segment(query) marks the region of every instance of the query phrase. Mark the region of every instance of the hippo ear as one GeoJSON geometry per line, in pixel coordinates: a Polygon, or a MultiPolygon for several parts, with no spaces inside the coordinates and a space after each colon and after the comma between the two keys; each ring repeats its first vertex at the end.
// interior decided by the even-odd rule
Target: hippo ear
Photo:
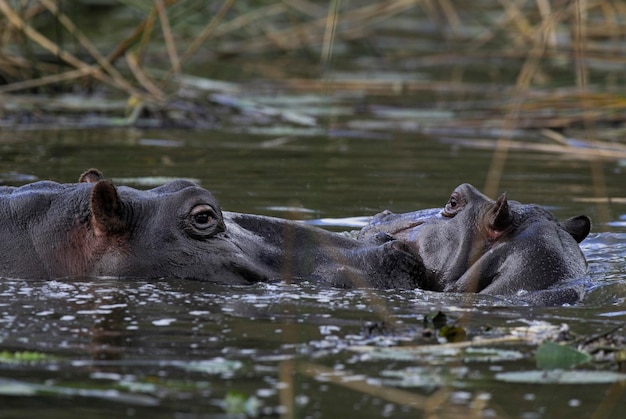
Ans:
{"type": "Polygon", "coordinates": [[[92,222],[96,231],[102,234],[111,235],[119,235],[123,234],[128,230],[124,215],[123,206],[116,189],[112,182],[105,180],[100,180],[94,186],[91,193],[91,202],[92,222]]]}
{"type": "Polygon", "coordinates": [[[491,219],[489,225],[493,230],[498,231],[506,230],[505,229],[510,226],[512,218],[510,212],[508,203],[506,193],[503,193],[498,199],[495,204],[490,214],[491,219]]]}
{"type": "Polygon", "coordinates": [[[79,183],[95,183],[99,181],[100,180],[104,179],[104,176],[102,172],[97,169],[93,168],[91,168],[86,171],[80,175],[79,179],[79,183]]]}
{"type": "Polygon", "coordinates": [[[584,215],[580,215],[569,219],[562,223],[562,225],[567,232],[575,239],[577,243],[581,242],[586,238],[590,231],[591,227],[591,222],[590,218],[584,215]]]}

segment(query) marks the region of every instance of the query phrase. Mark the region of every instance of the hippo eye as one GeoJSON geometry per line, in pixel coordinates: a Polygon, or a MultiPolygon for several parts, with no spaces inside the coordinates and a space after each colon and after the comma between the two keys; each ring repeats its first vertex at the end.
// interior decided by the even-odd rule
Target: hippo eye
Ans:
{"type": "Polygon", "coordinates": [[[186,231],[195,236],[209,236],[213,234],[224,230],[221,218],[215,210],[211,206],[204,204],[194,206],[189,214],[189,226],[186,231]]]}
{"type": "Polygon", "coordinates": [[[216,217],[215,211],[211,207],[207,205],[198,205],[193,208],[190,214],[193,222],[194,226],[201,229],[209,227],[212,224],[214,224],[216,217]]]}
{"type": "Polygon", "coordinates": [[[461,204],[462,204],[458,197],[454,194],[450,197],[450,198],[446,205],[442,214],[443,215],[447,217],[451,217],[455,216],[457,212],[461,210],[462,206],[461,204]]]}
{"type": "Polygon", "coordinates": [[[195,222],[197,226],[206,225],[207,225],[211,222],[213,218],[211,214],[208,212],[203,212],[193,215],[194,219],[194,223],[195,222]]]}

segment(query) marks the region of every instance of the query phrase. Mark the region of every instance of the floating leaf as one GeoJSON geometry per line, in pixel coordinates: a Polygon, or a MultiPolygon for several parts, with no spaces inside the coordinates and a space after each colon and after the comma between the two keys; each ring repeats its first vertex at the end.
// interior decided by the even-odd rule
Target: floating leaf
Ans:
{"type": "Polygon", "coordinates": [[[0,378],[0,395],[11,396],[57,395],[67,397],[85,397],[109,400],[113,402],[150,406],[158,405],[158,399],[150,396],[127,393],[112,389],[99,389],[77,388],[59,386],[44,384],[28,383],[30,382],[0,378]]]}
{"type": "Polygon", "coordinates": [[[503,361],[509,361],[523,359],[524,355],[519,351],[496,348],[478,347],[470,347],[465,350],[463,361],[466,362],[490,362],[488,363],[503,361]]]}
{"type": "Polygon", "coordinates": [[[384,377],[389,377],[382,380],[383,384],[397,387],[414,388],[422,388],[428,391],[431,391],[443,385],[447,385],[458,379],[466,377],[469,371],[468,367],[463,366],[461,367],[409,367],[402,370],[385,370],[380,373],[384,377]]]}
{"type": "Polygon", "coordinates": [[[513,383],[521,383],[534,384],[538,383],[545,384],[603,384],[626,381],[626,374],[619,373],[608,371],[596,371],[586,370],[572,371],[556,370],[544,371],[537,370],[533,371],[523,371],[500,373],[495,375],[496,380],[513,383]]]}
{"type": "Polygon", "coordinates": [[[545,341],[537,350],[535,356],[538,368],[546,370],[553,369],[568,369],[591,360],[591,356],[589,354],[577,350],[565,345],[561,345],[550,341],[545,341]]]}
{"type": "Polygon", "coordinates": [[[257,417],[259,414],[259,410],[261,406],[261,402],[254,396],[249,397],[244,394],[232,391],[226,395],[223,403],[224,409],[229,415],[238,414],[244,414],[250,417],[257,417]]]}
{"type": "Polygon", "coordinates": [[[31,396],[37,394],[37,389],[33,386],[29,384],[13,380],[4,379],[0,379],[0,395],[7,396],[31,396]]]}
{"type": "Polygon", "coordinates": [[[362,353],[373,359],[382,359],[404,361],[431,359],[452,358],[457,357],[462,349],[445,345],[423,345],[425,346],[405,347],[381,347],[359,346],[350,347],[351,350],[362,353]]]}
{"type": "Polygon", "coordinates": [[[216,359],[209,360],[197,361],[191,362],[185,365],[185,369],[190,371],[203,372],[209,374],[230,374],[242,367],[242,363],[239,361],[234,361],[228,360],[221,358],[214,358],[216,359]]]}
{"type": "Polygon", "coordinates": [[[9,363],[34,362],[38,362],[50,360],[49,356],[43,353],[30,351],[14,352],[4,351],[0,353],[0,362],[9,363]]]}
{"type": "Polygon", "coordinates": [[[373,359],[408,360],[414,360],[429,361],[434,363],[438,363],[451,361],[478,362],[490,362],[516,360],[524,358],[524,356],[521,352],[512,350],[481,346],[514,342],[517,341],[510,338],[496,338],[477,342],[464,341],[457,343],[452,343],[433,345],[409,346],[382,347],[364,346],[353,346],[348,349],[356,352],[364,354],[373,359]]]}

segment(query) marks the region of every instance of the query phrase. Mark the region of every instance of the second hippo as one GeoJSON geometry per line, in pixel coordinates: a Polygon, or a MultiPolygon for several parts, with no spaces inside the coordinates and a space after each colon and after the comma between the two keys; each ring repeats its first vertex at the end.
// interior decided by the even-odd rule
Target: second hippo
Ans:
{"type": "Polygon", "coordinates": [[[565,280],[579,278],[586,275],[588,265],[578,244],[590,233],[591,221],[587,216],[580,215],[560,223],[552,213],[539,206],[508,200],[505,193],[496,200],[489,199],[470,184],[462,184],[454,190],[444,208],[397,214],[386,211],[376,216],[359,233],[359,240],[379,240],[380,236],[401,240],[408,244],[424,264],[425,276],[420,283],[423,288],[436,291],[469,292],[510,296],[531,293],[531,298],[542,304],[558,304],[578,300],[578,294],[571,290],[536,294],[535,291],[544,291],[565,280]]]}

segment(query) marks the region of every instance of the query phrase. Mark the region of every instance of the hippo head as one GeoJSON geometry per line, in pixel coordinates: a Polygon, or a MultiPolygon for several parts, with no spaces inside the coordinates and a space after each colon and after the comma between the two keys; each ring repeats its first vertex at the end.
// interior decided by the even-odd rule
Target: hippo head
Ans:
{"type": "Polygon", "coordinates": [[[367,228],[361,231],[360,237],[366,239],[373,235],[388,234],[409,244],[424,263],[426,273],[425,288],[440,291],[479,292],[490,294],[513,295],[522,290],[532,291],[545,289],[561,280],[583,276],[586,272],[586,261],[578,245],[589,233],[591,222],[587,216],[573,217],[561,223],[548,211],[541,207],[508,200],[505,193],[495,201],[485,196],[470,184],[462,184],[454,190],[444,208],[404,214],[383,213],[375,217],[367,228]]]}
{"type": "MultiPolygon", "coordinates": [[[[178,277],[203,279],[212,278],[215,282],[234,283],[246,283],[267,280],[267,273],[246,254],[241,243],[231,239],[228,234],[222,211],[215,197],[208,191],[189,181],[177,180],[147,191],[141,191],[130,187],[116,186],[94,169],[81,175],[80,182],[93,184],[89,194],[89,220],[76,226],[72,235],[83,237],[84,244],[80,249],[84,256],[79,261],[89,261],[89,266],[76,266],[75,272],[93,275],[133,277],[178,277]]],[[[74,254],[67,259],[77,260],[74,254]]],[[[73,262],[59,265],[72,266],[73,262]]]]}

